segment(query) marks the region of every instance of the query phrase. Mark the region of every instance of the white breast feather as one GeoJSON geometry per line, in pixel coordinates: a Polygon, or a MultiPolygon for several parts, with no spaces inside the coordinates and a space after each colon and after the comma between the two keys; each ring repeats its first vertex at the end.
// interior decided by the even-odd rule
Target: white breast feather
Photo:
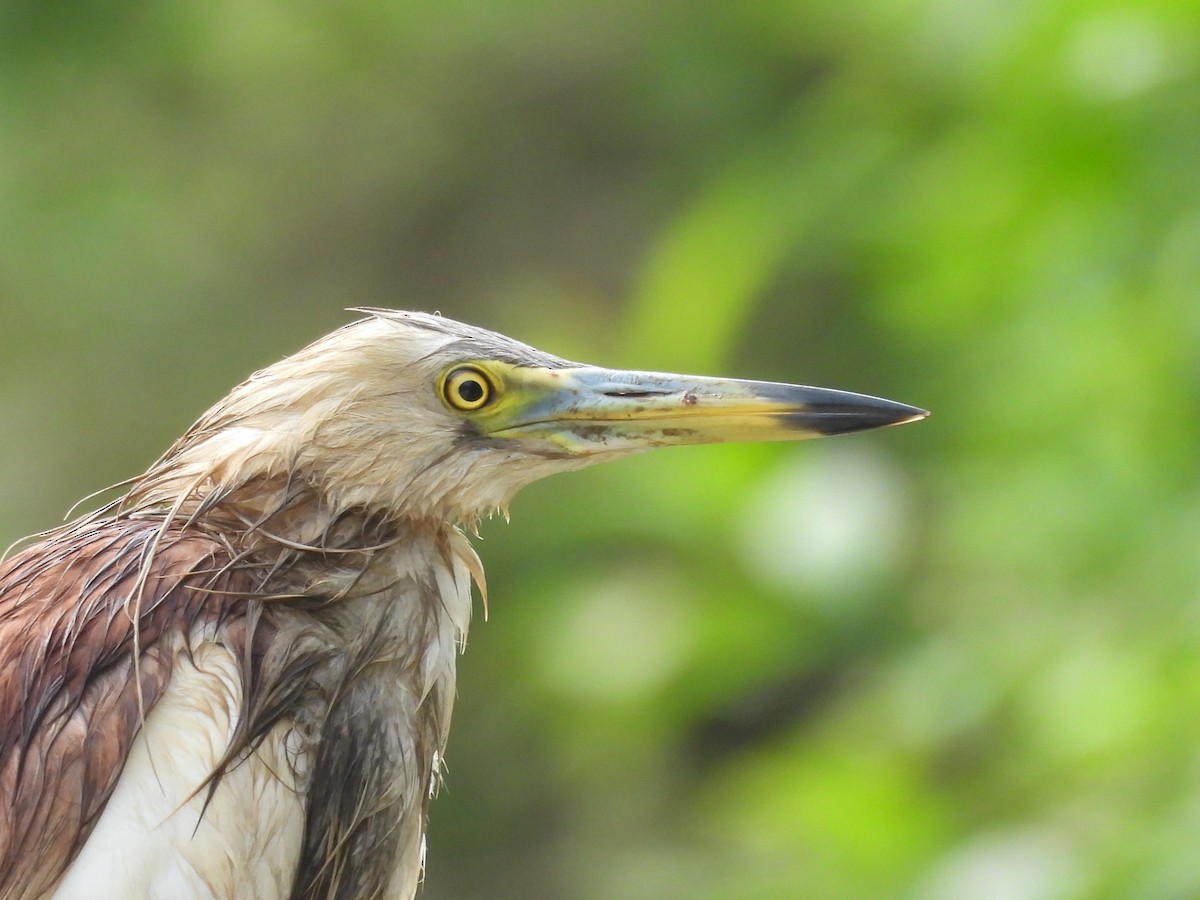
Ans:
{"type": "Polygon", "coordinates": [[[193,796],[224,754],[234,727],[241,694],[237,660],[225,646],[201,639],[190,658],[180,652],[168,688],[147,717],[113,793],[86,845],[68,870],[54,895],[57,900],[128,900],[132,898],[223,898],[274,900],[288,895],[301,846],[304,822],[302,802],[292,783],[286,752],[290,729],[285,723],[271,732],[251,758],[229,770],[202,816],[206,791],[193,796]]]}

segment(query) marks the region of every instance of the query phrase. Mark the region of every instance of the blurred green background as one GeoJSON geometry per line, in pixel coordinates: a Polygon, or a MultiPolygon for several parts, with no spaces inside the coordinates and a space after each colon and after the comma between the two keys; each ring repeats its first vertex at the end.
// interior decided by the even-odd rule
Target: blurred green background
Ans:
{"type": "Polygon", "coordinates": [[[141,470],[204,409],[244,376],[350,319],[356,304],[437,310],[589,363],[809,382],[890,396],[935,411],[922,425],[795,446],[691,448],[662,452],[534,486],[482,534],[493,615],[477,623],[462,668],[448,785],[434,806],[425,899],[687,898],[1176,898],[1200,896],[1200,488],[1196,464],[1200,362],[1200,15],[1192,2],[929,0],[551,3],[216,0],[207,3],[4,0],[0,15],[0,543],[52,525],[79,496],[141,470]]]}

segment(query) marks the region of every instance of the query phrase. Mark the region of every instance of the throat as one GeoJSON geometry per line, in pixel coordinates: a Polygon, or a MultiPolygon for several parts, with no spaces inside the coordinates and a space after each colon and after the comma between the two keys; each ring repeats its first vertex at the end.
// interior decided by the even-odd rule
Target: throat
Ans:
{"type": "Polygon", "coordinates": [[[318,697],[297,725],[307,747],[305,836],[293,896],[410,897],[420,879],[427,812],[448,734],[455,691],[456,659],[466,635],[471,609],[471,566],[460,554],[466,539],[456,531],[427,532],[410,529],[393,534],[385,548],[370,551],[367,565],[324,576],[330,582],[311,596],[339,596],[338,601],[293,607],[329,645],[328,666],[319,676],[318,697]]]}

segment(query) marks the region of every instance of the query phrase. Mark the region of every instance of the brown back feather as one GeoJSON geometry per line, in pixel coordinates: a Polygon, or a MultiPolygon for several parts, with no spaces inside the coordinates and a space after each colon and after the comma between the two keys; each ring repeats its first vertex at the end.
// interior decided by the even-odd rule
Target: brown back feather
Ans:
{"type": "Polygon", "coordinates": [[[200,619],[226,617],[249,577],[223,568],[229,554],[218,542],[197,533],[161,532],[162,520],[103,519],[68,525],[0,565],[0,897],[18,899],[38,896],[51,889],[86,841],[115,786],[144,717],[160,697],[169,680],[175,652],[200,619]]]}

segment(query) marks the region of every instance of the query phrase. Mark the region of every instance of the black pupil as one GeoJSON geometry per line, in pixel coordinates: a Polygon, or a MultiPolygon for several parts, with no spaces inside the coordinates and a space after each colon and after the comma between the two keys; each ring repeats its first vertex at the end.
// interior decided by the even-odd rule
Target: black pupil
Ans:
{"type": "Polygon", "coordinates": [[[485,395],[485,391],[484,387],[480,381],[472,379],[467,379],[459,383],[457,390],[459,396],[464,402],[471,403],[475,403],[481,401],[485,395]]]}

